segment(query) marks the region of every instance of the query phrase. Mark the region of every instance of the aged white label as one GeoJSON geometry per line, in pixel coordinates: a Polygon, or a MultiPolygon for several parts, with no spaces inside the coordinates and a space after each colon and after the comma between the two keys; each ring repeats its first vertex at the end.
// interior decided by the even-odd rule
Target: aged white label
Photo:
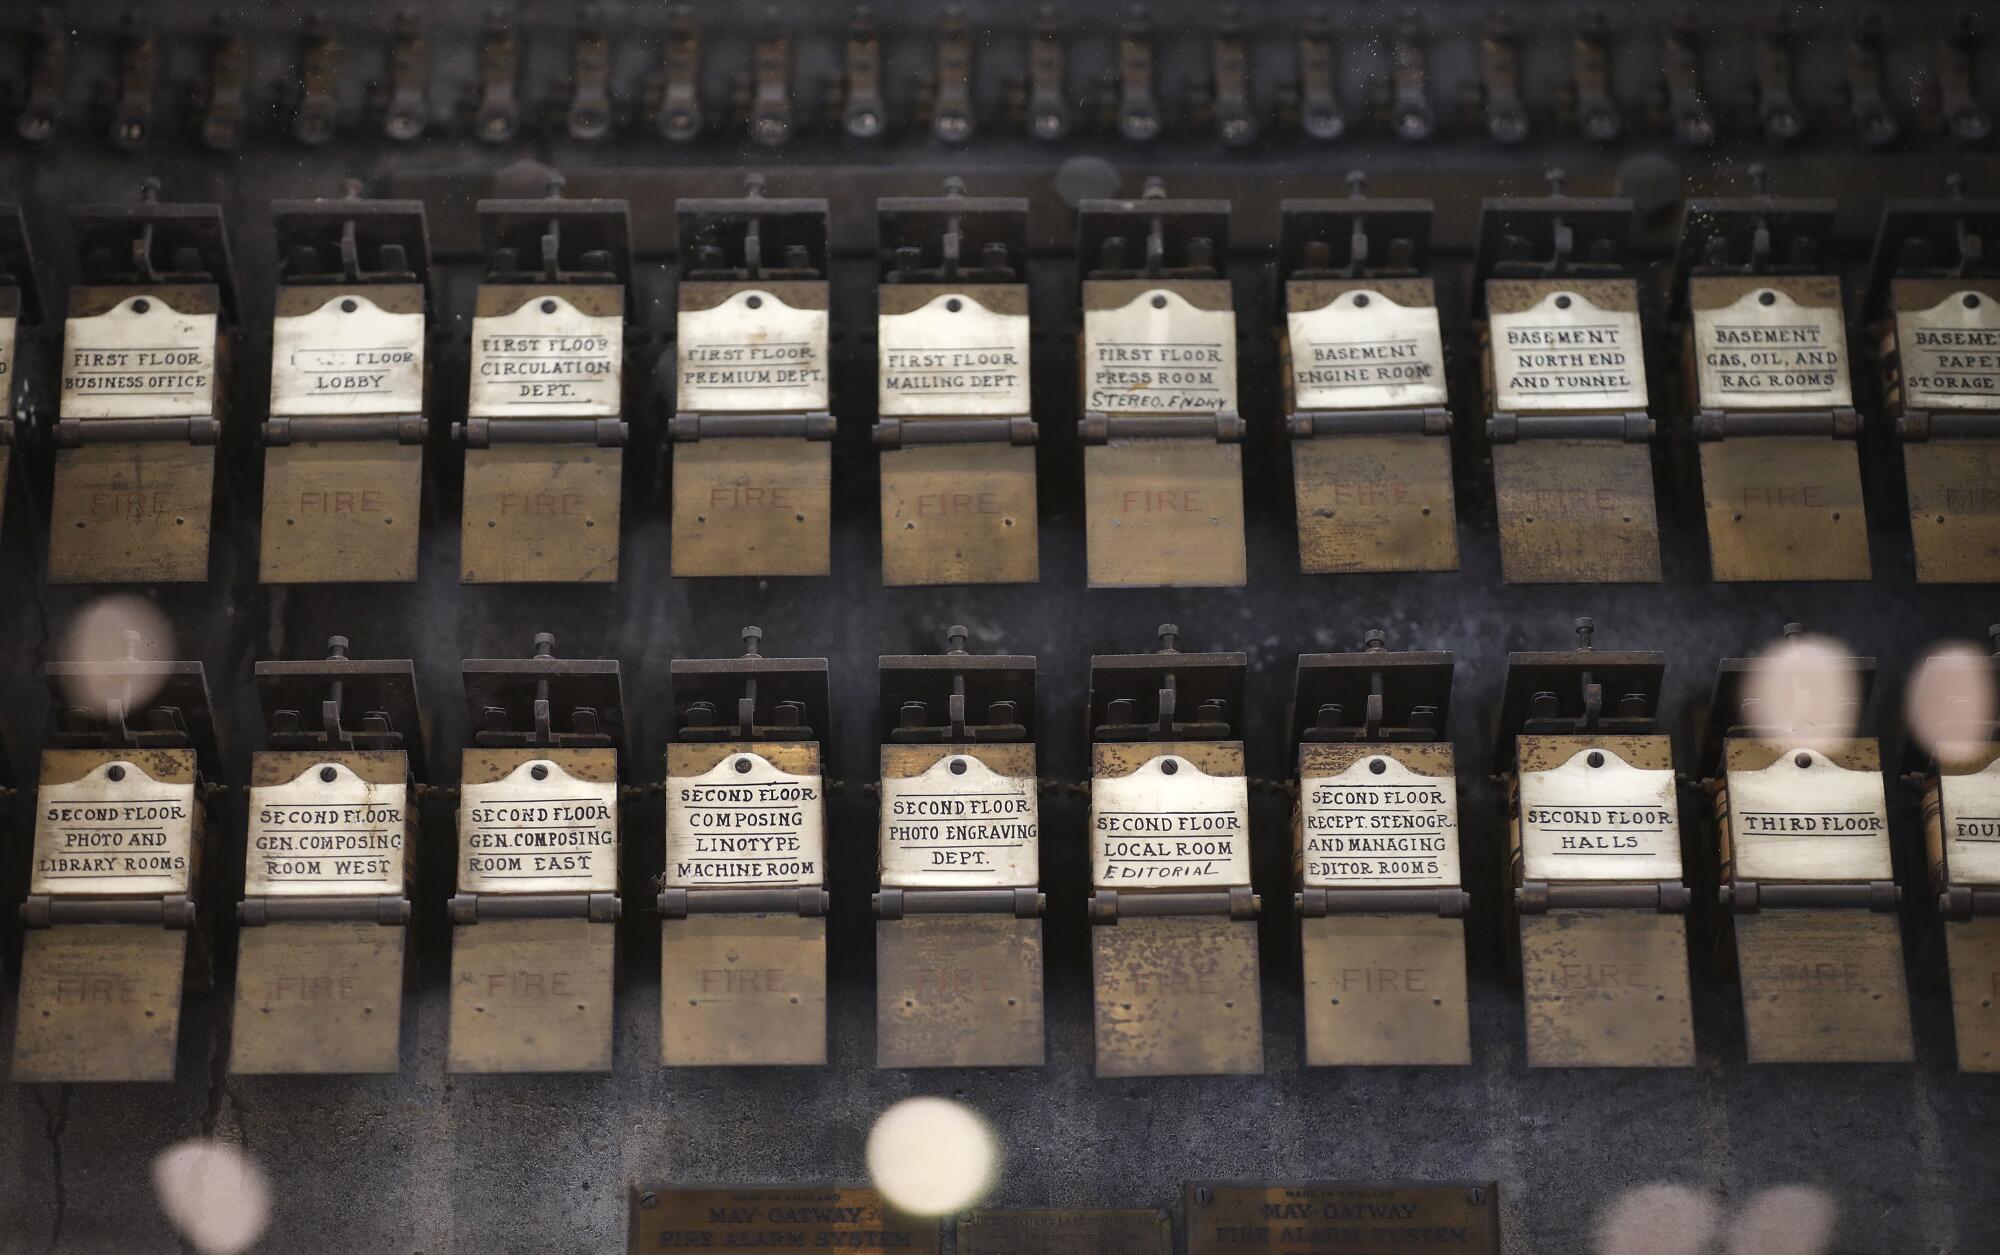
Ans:
{"type": "Polygon", "coordinates": [[[1374,291],[1347,291],[1320,309],[1289,312],[1287,321],[1296,409],[1302,411],[1444,406],[1446,393],[1440,321],[1435,306],[1405,307],[1374,291]]]}
{"type": "Polygon", "coordinates": [[[1947,409],[2000,410],[2000,301],[1984,293],[1957,291],[1927,310],[1903,310],[1897,314],[1898,346],[1905,408],[1916,410],[1947,409]]]}
{"type": "Polygon", "coordinates": [[[1586,749],[1552,770],[1522,772],[1519,787],[1522,850],[1525,879],[1536,881],[1645,880],[1678,881],[1683,874],[1675,775],[1671,769],[1638,769],[1607,749],[1586,749]]]}
{"type": "Polygon", "coordinates": [[[1199,309],[1173,290],[1161,288],[1145,292],[1119,309],[1086,309],[1084,319],[1085,410],[1109,414],[1225,413],[1237,410],[1235,316],[1233,310],[1199,309]]]}
{"type": "Polygon", "coordinates": [[[1947,869],[1953,883],[1990,885],[2000,883],[2000,759],[1974,773],[1943,775],[1940,780],[1941,820],[1947,869]]]}
{"type": "Polygon", "coordinates": [[[31,895],[116,895],[157,896],[187,894],[190,890],[195,784],[158,782],[132,762],[120,760],[101,764],[77,781],[41,786],[37,798],[31,895]]]}
{"type": "Polygon", "coordinates": [[[14,370],[17,330],[17,319],[10,317],[0,317],[0,417],[12,414],[12,391],[14,383],[14,370]]]}
{"type": "Polygon", "coordinates": [[[1809,881],[1880,880],[1892,879],[1884,783],[1880,772],[1843,768],[1815,749],[1789,750],[1767,768],[1729,771],[1727,779],[1736,876],[1742,880],[1809,881]]]}
{"type": "Polygon", "coordinates": [[[407,787],[401,782],[367,782],[342,763],[315,764],[284,784],[250,788],[245,874],[246,895],[303,896],[396,895],[404,890],[407,787]]]}
{"type": "Polygon", "coordinates": [[[460,850],[458,888],[461,893],[610,893],[617,889],[617,785],[576,779],[551,759],[525,761],[499,781],[463,784],[459,814],[460,850]]]}
{"type": "Polygon", "coordinates": [[[823,790],[821,777],[785,772],[758,754],[738,751],[701,775],[671,778],[667,782],[665,886],[679,888],[733,886],[810,887],[825,883],[823,790]]]}
{"type": "Polygon", "coordinates": [[[388,313],[358,290],[332,293],[320,307],[306,314],[274,318],[271,407],[272,416],[407,415],[421,413],[425,327],[422,313],[388,313]]]}
{"type": "Polygon", "coordinates": [[[1784,290],[1773,287],[1752,289],[1724,308],[1694,311],[1694,336],[1701,403],[1705,409],[1851,407],[1853,403],[1842,310],[1837,306],[1819,308],[1803,306],[1784,290]]]}
{"type": "Polygon", "coordinates": [[[1647,393],[1640,318],[1637,312],[1601,309],[1578,292],[1558,289],[1547,292],[1534,306],[1524,311],[1495,313],[1491,317],[1490,335],[1496,410],[1507,414],[1549,411],[1636,411],[1646,409],[1647,393]]]}
{"type": "Polygon", "coordinates": [[[1039,880],[1038,799],[1035,779],[1001,775],[971,755],[953,755],[939,760],[919,775],[882,780],[880,851],[881,883],[886,887],[1027,887],[1039,880]]]}
{"type": "Polygon", "coordinates": [[[681,311],[678,316],[679,381],[676,408],[685,413],[758,412],[826,412],[829,408],[827,310],[794,308],[762,288],[745,288],[710,309],[681,311]]]}
{"type": "Polygon", "coordinates": [[[1363,886],[1455,886],[1461,883],[1455,779],[1418,773],[1386,754],[1356,760],[1334,775],[1302,778],[1300,796],[1304,887],[1309,888],[1343,888],[1363,886]]]}
{"type": "Polygon", "coordinates": [[[941,294],[922,307],[905,313],[878,316],[879,413],[885,416],[1018,416],[1030,413],[1030,328],[1028,316],[992,312],[972,294],[941,294]]]}
{"type": "Polygon", "coordinates": [[[1093,886],[1110,889],[1180,888],[1193,889],[1225,888],[1250,883],[1247,779],[1242,776],[1211,776],[1177,754],[1155,757],[1128,775],[1093,778],[1091,792],[1093,886]]]}
{"type": "Polygon", "coordinates": [[[469,417],[614,417],[620,413],[624,323],[619,315],[588,316],[559,294],[545,293],[531,297],[510,314],[474,318],[470,380],[469,417]]]}
{"type": "Polygon", "coordinates": [[[217,323],[216,314],[183,314],[157,296],[141,295],[128,298],[101,314],[66,319],[59,416],[83,419],[210,417],[214,411],[217,323]]]}

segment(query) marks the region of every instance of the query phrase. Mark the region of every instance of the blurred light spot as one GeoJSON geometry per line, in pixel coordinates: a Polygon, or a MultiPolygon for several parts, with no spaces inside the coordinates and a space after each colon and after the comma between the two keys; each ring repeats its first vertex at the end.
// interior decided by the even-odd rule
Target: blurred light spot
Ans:
{"type": "MultiPolygon", "coordinates": [[[[117,594],[98,599],[81,610],[70,623],[63,642],[62,657],[64,661],[83,662],[115,661],[133,656],[146,660],[173,659],[175,648],[174,631],[151,601],[129,594],[117,594]]],[[[64,680],[64,698],[69,704],[101,710],[109,699],[124,700],[131,709],[139,708],[156,694],[161,682],[155,677],[138,684],[126,678],[69,677],[64,680]]]]}
{"type": "Polygon", "coordinates": [[[1715,1200],[1689,1187],[1659,1182],[1631,1189],[1615,1199],[1602,1215],[1596,1228],[1594,1255],[1705,1255],[1718,1228],[1719,1208],[1715,1200]]]}
{"type": "Polygon", "coordinates": [[[169,1220],[185,1240],[204,1255],[234,1255],[248,1249],[262,1234],[269,1220],[270,1198],[268,1181],[262,1167],[238,1148],[227,1143],[193,1138],[168,1148],[154,1159],[153,1172],[156,1191],[169,1220]]]}
{"type": "Polygon", "coordinates": [[[1926,749],[1935,755],[1947,742],[1985,741],[1995,716],[1994,670],[1991,657],[1975,647],[1956,643],[1941,647],[1930,655],[1915,673],[1905,704],[1910,734],[1926,749]]]}
{"type": "Polygon", "coordinates": [[[1787,746],[1812,746],[1849,737],[1861,718],[1861,676],[1847,662],[1851,655],[1844,645],[1829,638],[1805,635],[1784,639],[1757,657],[1743,687],[1744,707],[1737,722],[1759,728],[1792,728],[1783,738],[1787,746]]]}
{"type": "Polygon", "coordinates": [[[1752,1196],[1732,1217],[1726,1241],[1726,1255],[1825,1255],[1829,1250],[1838,1212],[1833,1200],[1824,1190],[1802,1186],[1782,1186],[1765,1189],[1752,1196]]]}
{"type": "Polygon", "coordinates": [[[925,1097],[904,1100],[888,1108],[877,1120],[867,1140],[866,1159],[873,1184],[895,1208],[914,1215],[937,1215],[961,1211],[975,1204],[988,1190],[998,1170],[998,1146],[986,1122],[967,1106],[945,1099],[925,1097]]]}

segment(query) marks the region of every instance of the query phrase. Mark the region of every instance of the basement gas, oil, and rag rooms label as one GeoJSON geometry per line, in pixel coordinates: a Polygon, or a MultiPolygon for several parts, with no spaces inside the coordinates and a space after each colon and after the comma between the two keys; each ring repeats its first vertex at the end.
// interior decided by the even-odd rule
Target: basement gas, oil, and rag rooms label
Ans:
{"type": "Polygon", "coordinates": [[[814,887],[824,884],[824,821],[822,777],[784,771],[756,752],[730,753],[708,772],[668,779],[665,886],[676,888],[717,887],[814,887]]]}

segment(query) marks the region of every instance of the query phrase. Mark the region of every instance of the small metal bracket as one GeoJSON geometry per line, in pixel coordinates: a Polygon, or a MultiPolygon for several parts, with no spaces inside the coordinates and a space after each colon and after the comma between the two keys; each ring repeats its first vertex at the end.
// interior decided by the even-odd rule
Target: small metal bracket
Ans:
{"type": "Polygon", "coordinates": [[[554,635],[541,632],[534,637],[535,654],[530,658],[466,659],[463,664],[463,680],[474,745],[485,747],[556,748],[616,748],[622,746],[625,732],[620,666],[616,660],[556,658],[554,635]]]}
{"type": "Polygon", "coordinates": [[[947,635],[947,649],[944,653],[882,656],[878,663],[880,732],[884,742],[898,744],[982,744],[1027,742],[1035,735],[1036,659],[1021,655],[975,655],[967,652],[968,630],[962,625],[952,625],[947,635]]]}
{"type": "Polygon", "coordinates": [[[1380,888],[1340,890],[1304,889],[1293,896],[1295,910],[1303,919],[1362,914],[1434,915],[1439,918],[1463,918],[1470,910],[1471,896],[1461,889],[1380,888]]]}
{"type": "MultiPolygon", "coordinates": [[[[1703,762],[1709,764],[1708,776],[1719,776],[1724,742],[1731,737],[1788,738],[1803,734],[1816,737],[1845,736],[1859,726],[1878,670],[1873,657],[1828,657],[1820,650],[1779,650],[1760,659],[1726,658],[1719,663],[1700,744],[1703,762]]],[[[1785,639],[1793,642],[1805,636],[1803,624],[1784,624],[1785,639]]]]}
{"type": "Polygon", "coordinates": [[[447,906],[452,923],[460,926],[507,919],[541,919],[584,918],[599,924],[615,923],[622,915],[622,904],[614,893],[572,893],[568,894],[458,894],[449,899],[447,906]]]}
{"type": "Polygon", "coordinates": [[[1288,199],[1280,202],[1280,234],[1276,275],[1281,283],[1304,279],[1412,278],[1428,274],[1435,205],[1431,200],[1371,197],[1366,194],[1366,174],[1353,170],[1346,175],[1350,195],[1344,198],[1288,199]]]}
{"type": "Polygon", "coordinates": [[[750,625],[742,631],[746,651],[740,657],[717,659],[674,659],[669,666],[678,740],[708,743],[744,741],[821,741],[829,724],[827,664],[825,658],[775,658],[761,654],[762,629],[750,625]]]}
{"type": "Polygon", "coordinates": [[[414,200],[381,200],[361,198],[359,182],[353,182],[341,198],[277,201],[271,206],[281,285],[417,284],[428,291],[431,261],[429,237],[423,202],[414,200]]]}
{"type": "Polygon", "coordinates": [[[753,173],[745,177],[745,195],[732,198],[689,198],[676,204],[678,239],[677,263],[680,279],[698,281],[825,280],[828,257],[828,203],[825,199],[765,197],[763,175],[753,173]]]}
{"type": "Polygon", "coordinates": [[[1357,652],[1304,654],[1298,660],[1288,722],[1292,749],[1303,743],[1416,743],[1437,741],[1448,736],[1450,699],[1455,660],[1453,653],[1440,651],[1388,651],[1386,632],[1376,629],[1369,632],[1363,649],[1357,652]]]}
{"type": "Polygon", "coordinates": [[[1737,880],[1718,888],[1718,901],[1724,909],[1736,914],[1754,913],[1762,910],[1805,909],[1866,909],[1872,912],[1894,914],[1901,908],[1902,889],[1892,881],[1873,881],[1864,883],[1822,884],[1765,883],[1737,880]]]}
{"type": "Polygon", "coordinates": [[[413,663],[409,660],[351,659],[347,637],[335,635],[327,640],[327,657],[321,660],[280,660],[256,662],[254,674],[268,742],[272,749],[319,751],[403,751],[415,780],[425,780],[424,730],[413,663]]]}
{"type": "Polygon", "coordinates": [[[1163,623],[1158,630],[1160,648],[1152,653],[1092,656],[1088,711],[1091,739],[1104,741],[1223,740],[1241,738],[1247,663],[1244,653],[1183,653],[1178,647],[1179,627],[1163,623]]]}
{"type": "Polygon", "coordinates": [[[140,633],[127,631],[125,658],[105,661],[58,661],[45,664],[44,673],[53,702],[49,747],[67,749],[194,749],[199,770],[212,778],[219,770],[222,758],[203,666],[199,661],[159,661],[139,658],[140,633]],[[94,705],[81,705],[78,693],[87,693],[94,705]]]}
{"type": "Polygon", "coordinates": [[[538,199],[486,199],[476,202],[481,246],[485,264],[485,283],[629,284],[631,280],[631,235],[627,202],[621,199],[564,199],[561,177],[551,177],[548,196],[538,199]]]}
{"type": "Polygon", "coordinates": [[[1248,886],[1238,885],[1225,890],[1122,893],[1115,890],[1097,890],[1090,896],[1088,911],[1093,925],[1114,925],[1122,919],[1174,916],[1207,916],[1222,915],[1238,921],[1255,921],[1261,909],[1261,897],[1248,886]]]}
{"type": "Polygon", "coordinates": [[[1083,279],[1213,279],[1221,277],[1223,261],[1228,251],[1230,201],[1173,199],[1167,196],[1162,180],[1148,178],[1143,196],[1135,200],[1084,200],[1078,207],[1078,260],[1083,279]]]}
{"type": "Polygon", "coordinates": [[[1629,199],[1573,197],[1564,194],[1564,172],[1549,170],[1550,194],[1542,197],[1494,198],[1483,201],[1472,276],[1474,308],[1482,308],[1487,279],[1630,278],[1626,263],[1632,228],[1633,206],[1629,199]]]}
{"type": "Polygon", "coordinates": [[[884,889],[873,895],[872,903],[878,920],[896,920],[919,915],[1010,915],[1020,919],[1040,919],[1046,907],[1046,895],[1032,888],[1011,889],[960,889],[924,890],[884,889]]]}
{"type": "Polygon", "coordinates": [[[831,898],[826,890],[815,886],[793,889],[711,888],[673,888],[662,890],[655,903],[663,919],[682,919],[697,915],[728,914],[794,914],[806,918],[822,917],[830,910],[831,898]]]}
{"type": "Polygon", "coordinates": [[[400,895],[361,896],[299,897],[259,896],[245,898],[238,903],[237,916],[240,925],[252,927],[291,923],[374,923],[386,926],[404,926],[411,920],[411,902],[400,895]]]}
{"type": "Polygon", "coordinates": [[[158,180],[148,179],[142,183],[139,203],[81,205],[68,211],[71,233],[84,284],[118,286],[214,285],[217,290],[223,324],[233,323],[238,308],[229,243],[219,205],[160,202],[158,180]]]}
{"type": "Polygon", "coordinates": [[[1660,652],[1597,651],[1594,645],[1595,620],[1581,616],[1574,622],[1578,645],[1570,651],[1510,652],[1495,732],[1494,762],[1504,771],[1515,761],[1515,738],[1521,735],[1647,735],[1659,732],[1659,707],[1667,656],[1660,652]]]}

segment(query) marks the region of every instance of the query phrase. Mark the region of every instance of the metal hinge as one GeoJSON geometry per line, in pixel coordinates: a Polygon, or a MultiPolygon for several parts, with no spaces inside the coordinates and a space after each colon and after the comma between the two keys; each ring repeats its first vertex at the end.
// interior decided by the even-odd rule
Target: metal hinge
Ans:
{"type": "Polygon", "coordinates": [[[1247,886],[1235,886],[1225,890],[1124,893],[1114,890],[1096,890],[1089,899],[1089,918],[1094,925],[1116,924],[1122,918],[1200,915],[1224,915],[1239,921],[1255,920],[1261,908],[1261,898],[1247,886]]]}

